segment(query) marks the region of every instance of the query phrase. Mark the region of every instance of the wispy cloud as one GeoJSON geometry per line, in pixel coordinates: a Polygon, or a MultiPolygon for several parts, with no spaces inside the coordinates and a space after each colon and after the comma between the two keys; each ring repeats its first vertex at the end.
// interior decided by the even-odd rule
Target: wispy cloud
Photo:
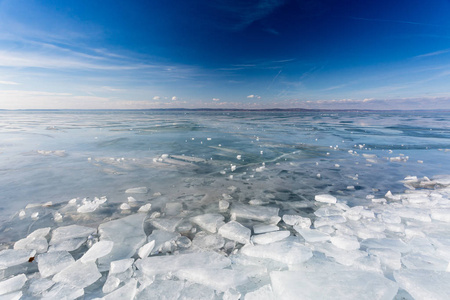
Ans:
{"type": "Polygon", "coordinates": [[[262,97],[258,95],[256,95],[250,94],[252,95],[248,95],[247,98],[251,99],[256,98],[254,99],[259,99],[262,97]]]}
{"type": "Polygon", "coordinates": [[[7,85],[19,85],[19,83],[11,81],[6,81],[0,80],[0,84],[7,85]]]}
{"type": "Polygon", "coordinates": [[[220,99],[218,98],[212,98],[212,100],[218,102],[216,101],[220,101],[220,99]]]}
{"type": "Polygon", "coordinates": [[[438,24],[434,24],[418,22],[401,20],[382,19],[374,18],[370,18],[354,17],[350,17],[350,18],[355,20],[370,21],[376,22],[395,23],[405,24],[416,25],[428,26],[437,27],[449,27],[438,24]]]}
{"type": "Polygon", "coordinates": [[[443,49],[445,50],[434,51],[434,52],[427,53],[420,55],[414,57],[416,58],[422,58],[427,57],[436,56],[444,54],[450,53],[450,49],[443,49]]]}

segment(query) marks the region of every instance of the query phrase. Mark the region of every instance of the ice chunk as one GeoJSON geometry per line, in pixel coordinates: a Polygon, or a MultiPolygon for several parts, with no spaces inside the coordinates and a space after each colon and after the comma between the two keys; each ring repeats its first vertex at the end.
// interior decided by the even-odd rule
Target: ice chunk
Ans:
{"type": "MultiPolygon", "coordinates": [[[[319,217],[324,217],[337,215],[341,215],[345,212],[340,209],[336,207],[332,206],[323,206],[314,212],[315,215],[319,217]]],[[[353,210],[351,209],[346,212],[353,210]]]]}
{"type": "Polygon", "coordinates": [[[125,193],[126,193],[133,194],[131,193],[138,194],[147,194],[148,192],[148,188],[146,187],[138,187],[134,188],[130,188],[125,191],[125,193]]]}
{"type": "Polygon", "coordinates": [[[248,245],[244,246],[240,252],[248,256],[260,258],[266,258],[281,262],[287,264],[299,264],[306,261],[312,257],[312,253],[310,249],[296,242],[289,240],[277,242],[271,244],[263,245],[248,245]]]}
{"type": "Polygon", "coordinates": [[[0,251],[0,270],[5,269],[9,267],[18,265],[27,262],[30,258],[35,256],[36,252],[35,250],[29,250],[21,249],[17,250],[11,249],[6,249],[2,251],[0,251]]]}
{"type": "Polygon", "coordinates": [[[218,214],[206,214],[202,215],[199,215],[192,218],[191,217],[191,221],[195,224],[199,226],[203,229],[208,231],[212,233],[216,233],[218,228],[224,224],[224,218],[222,215],[218,214]]]}
{"type": "Polygon", "coordinates": [[[132,257],[136,252],[145,242],[147,238],[143,229],[143,223],[146,216],[145,214],[135,214],[123,218],[100,224],[99,228],[100,240],[103,241],[111,241],[115,243],[110,253],[103,257],[99,258],[98,262],[101,267],[108,268],[111,261],[132,257]]]}
{"type": "Polygon", "coordinates": [[[266,233],[258,235],[254,235],[252,238],[252,242],[256,244],[267,244],[275,242],[280,241],[290,236],[290,232],[286,230],[282,230],[284,231],[279,231],[266,233]]]}
{"type": "Polygon", "coordinates": [[[83,296],[85,291],[81,288],[75,287],[74,286],[63,283],[57,283],[47,292],[43,293],[43,297],[40,299],[51,300],[58,299],[73,300],[83,296]]]}
{"type": "Polygon", "coordinates": [[[241,299],[241,293],[240,293],[234,289],[230,289],[226,291],[223,296],[223,300],[237,300],[241,299]]]}
{"type": "Polygon", "coordinates": [[[140,292],[137,295],[135,299],[138,300],[163,300],[180,299],[184,284],[182,281],[168,280],[164,280],[162,281],[155,281],[140,292]]]}
{"type": "Polygon", "coordinates": [[[53,277],[53,281],[57,282],[61,282],[72,286],[80,288],[84,288],[92,284],[98,280],[101,276],[100,272],[98,271],[97,266],[94,262],[88,262],[84,263],[80,261],[76,261],[76,262],[67,267],[53,277]]]}
{"type": "Polygon", "coordinates": [[[324,253],[326,256],[334,258],[335,261],[343,265],[347,266],[351,266],[356,260],[368,255],[366,253],[359,250],[355,250],[349,251],[338,248],[332,244],[327,242],[327,243],[314,244],[314,250],[320,252],[324,253]]]}
{"type": "Polygon", "coordinates": [[[280,229],[277,225],[269,224],[261,224],[259,225],[254,225],[253,228],[253,232],[256,234],[258,234],[270,232],[277,231],[280,229]]]}
{"type": "Polygon", "coordinates": [[[394,277],[400,287],[407,291],[415,299],[450,299],[450,285],[448,284],[450,281],[450,272],[439,272],[427,270],[408,270],[402,269],[394,272],[394,277]]]}
{"type": "Polygon", "coordinates": [[[172,232],[176,232],[175,231],[177,227],[182,221],[184,219],[180,218],[176,218],[172,217],[173,218],[161,218],[153,219],[151,222],[152,225],[157,228],[160,229],[172,232]]]}
{"type": "Polygon", "coordinates": [[[42,253],[46,252],[48,247],[48,243],[46,237],[49,233],[50,231],[50,227],[46,227],[48,228],[43,228],[35,230],[34,232],[30,234],[25,238],[18,241],[14,244],[14,249],[19,249],[34,250],[38,253],[42,253]]]}
{"type": "Polygon", "coordinates": [[[27,278],[25,274],[21,274],[19,275],[18,275],[0,282],[0,295],[4,295],[22,289],[27,280],[27,278]]]}
{"type": "Polygon", "coordinates": [[[293,226],[298,226],[304,228],[309,228],[311,225],[312,224],[310,219],[297,215],[283,215],[283,221],[287,224],[293,226]]]}
{"type": "Polygon", "coordinates": [[[175,272],[176,277],[207,286],[218,291],[223,292],[231,288],[235,288],[247,282],[248,278],[244,273],[238,271],[227,269],[211,269],[195,268],[193,269],[185,269],[175,272]]]}
{"type": "Polygon", "coordinates": [[[98,258],[102,257],[110,253],[113,248],[115,242],[103,240],[94,244],[80,259],[83,262],[87,262],[91,261],[95,262],[98,258]]]}
{"type": "Polygon", "coordinates": [[[134,259],[132,258],[126,258],[128,259],[124,259],[116,261],[112,261],[110,265],[110,269],[109,274],[116,274],[125,272],[125,271],[131,267],[134,262],[134,259]]]}
{"type": "Polygon", "coordinates": [[[448,265],[448,261],[437,258],[436,257],[420,253],[411,253],[404,256],[401,260],[404,265],[409,269],[419,269],[439,271],[445,271],[448,265]]]}
{"type": "Polygon", "coordinates": [[[220,269],[224,268],[230,265],[231,261],[227,258],[215,252],[208,252],[193,253],[165,256],[153,256],[142,259],[136,261],[137,268],[142,271],[145,275],[150,276],[176,271],[183,269],[193,268],[220,269]]]}
{"type": "Polygon", "coordinates": [[[155,245],[152,251],[151,250],[151,254],[155,254],[159,252],[164,253],[170,251],[171,251],[172,244],[175,244],[175,242],[181,235],[178,233],[170,232],[163,230],[154,230],[150,236],[148,236],[148,242],[155,241],[155,245]]]}
{"type": "Polygon", "coordinates": [[[155,245],[155,240],[151,240],[153,241],[147,243],[141,247],[138,251],[138,255],[140,258],[144,258],[149,256],[152,250],[154,249],[155,245]]]}
{"type": "Polygon", "coordinates": [[[52,237],[50,241],[51,251],[60,251],[64,250],[68,251],[72,251],[77,249],[86,241],[88,236],[96,232],[97,229],[78,225],[68,225],[70,226],[59,227],[52,232],[52,237]]]}
{"type": "Polygon", "coordinates": [[[294,230],[296,230],[307,242],[312,243],[318,242],[322,242],[330,240],[330,235],[322,232],[318,230],[314,230],[297,226],[294,226],[294,230]]]}
{"type": "Polygon", "coordinates": [[[37,259],[38,267],[40,273],[42,277],[47,277],[56,274],[75,262],[74,258],[72,256],[69,252],[65,251],[54,251],[39,255],[37,259]]]}
{"type": "Polygon", "coordinates": [[[31,283],[28,289],[28,294],[29,292],[32,296],[36,296],[42,293],[52,287],[55,283],[55,282],[50,279],[44,278],[40,278],[38,279],[31,280],[30,279],[31,283]]]}
{"type": "Polygon", "coordinates": [[[181,300],[196,300],[200,299],[205,300],[213,300],[217,299],[216,294],[214,290],[206,286],[194,283],[192,284],[186,285],[178,299],[181,300]]]}
{"type": "Polygon", "coordinates": [[[337,235],[332,237],[331,238],[331,243],[337,247],[341,249],[348,250],[356,250],[360,248],[360,244],[357,239],[356,237],[352,236],[341,235],[337,235]]]}
{"type": "Polygon", "coordinates": [[[226,200],[220,200],[219,203],[219,209],[222,211],[227,210],[229,207],[230,203],[226,200]]]}
{"type": "Polygon", "coordinates": [[[392,249],[374,249],[370,248],[372,249],[368,249],[368,253],[375,256],[379,258],[382,264],[384,265],[388,268],[394,270],[399,270],[401,267],[401,256],[400,252],[391,250],[392,249]]]}
{"type": "Polygon", "coordinates": [[[143,213],[145,213],[151,210],[151,203],[147,203],[149,204],[146,204],[140,207],[138,211],[138,212],[143,213]]]}
{"type": "Polygon", "coordinates": [[[197,233],[192,242],[192,245],[199,248],[204,249],[219,249],[223,247],[225,243],[225,241],[223,237],[217,234],[209,234],[205,232],[199,232],[201,233],[197,233]]]}
{"type": "Polygon", "coordinates": [[[445,209],[443,208],[439,208],[441,209],[432,209],[431,212],[431,218],[434,220],[445,222],[450,222],[450,210],[449,208],[445,209]]]}
{"type": "Polygon", "coordinates": [[[317,218],[314,222],[314,227],[317,228],[322,226],[333,225],[337,224],[344,223],[347,221],[345,217],[340,215],[336,215],[334,216],[330,216],[317,218]]]}
{"type": "Polygon", "coordinates": [[[367,248],[374,248],[389,249],[400,252],[401,253],[405,253],[410,251],[410,247],[402,241],[397,239],[382,238],[380,239],[379,239],[372,238],[361,241],[361,246],[367,248]]]}
{"type": "Polygon", "coordinates": [[[239,223],[235,221],[231,221],[226,224],[219,228],[219,229],[218,233],[222,236],[228,239],[235,241],[239,243],[246,244],[250,242],[250,240],[251,230],[239,223]]]}
{"type": "Polygon", "coordinates": [[[102,299],[107,300],[114,300],[118,299],[125,300],[130,300],[134,299],[135,296],[137,291],[137,282],[136,280],[132,278],[131,280],[122,287],[107,295],[102,298],[102,299]]]}
{"type": "Polygon", "coordinates": [[[119,208],[122,210],[130,210],[131,208],[131,206],[127,203],[122,203],[119,208]]]}
{"type": "Polygon", "coordinates": [[[337,199],[333,196],[326,194],[322,194],[318,195],[315,195],[315,200],[319,202],[328,203],[332,204],[337,202],[337,199]]]}
{"type": "Polygon", "coordinates": [[[121,280],[113,275],[109,274],[102,288],[102,292],[105,294],[106,294],[110,293],[118,288],[121,282],[121,280]]]}
{"type": "Polygon", "coordinates": [[[247,300],[274,300],[276,299],[273,293],[272,288],[270,284],[267,284],[256,290],[252,292],[250,292],[246,294],[244,299],[247,300]]]}
{"type": "Polygon", "coordinates": [[[79,207],[77,208],[77,212],[82,213],[89,213],[94,211],[98,209],[99,206],[107,201],[107,198],[105,197],[97,198],[97,197],[92,201],[90,201],[86,199],[83,199],[82,203],[84,203],[79,207]]]}
{"type": "Polygon", "coordinates": [[[183,207],[182,203],[176,202],[168,202],[170,203],[166,203],[164,211],[167,216],[174,216],[178,215],[183,211],[183,207]]]}
{"type": "Polygon", "coordinates": [[[372,272],[358,271],[326,272],[312,272],[290,271],[285,272],[275,271],[270,274],[273,289],[276,299],[290,300],[305,299],[344,299],[391,300],[397,294],[398,288],[397,284],[381,275],[372,272]]]}
{"type": "Polygon", "coordinates": [[[258,206],[245,205],[240,203],[233,203],[231,211],[232,218],[237,218],[235,217],[254,220],[265,222],[268,222],[272,224],[276,224],[282,219],[278,216],[279,208],[274,207],[258,206]]]}

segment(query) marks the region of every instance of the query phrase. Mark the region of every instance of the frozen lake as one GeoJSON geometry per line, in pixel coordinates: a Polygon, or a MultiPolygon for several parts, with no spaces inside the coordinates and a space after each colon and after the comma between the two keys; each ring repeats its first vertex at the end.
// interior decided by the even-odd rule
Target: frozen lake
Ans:
{"type": "Polygon", "coordinates": [[[450,224],[449,178],[441,175],[450,174],[450,112],[318,112],[146,111],[42,111],[24,112],[0,111],[0,245],[4,251],[0,253],[0,278],[20,283],[0,282],[8,286],[17,285],[8,294],[32,298],[65,296],[74,298],[119,297],[112,294],[122,289],[123,299],[150,299],[171,292],[169,299],[212,299],[263,299],[291,299],[306,289],[304,299],[331,299],[336,292],[343,299],[355,299],[367,292],[367,299],[424,299],[431,295],[438,298],[450,292],[443,282],[449,281],[450,242],[448,235],[450,224]],[[20,256],[19,249],[38,252],[21,254],[28,262],[28,256],[36,257],[36,261],[8,265],[3,262],[20,256]],[[375,285],[351,289],[339,280],[343,275],[354,287],[371,277],[375,285]],[[52,252],[57,253],[64,266],[49,266],[44,257],[52,252]],[[79,271],[92,275],[91,281],[79,282],[69,276],[79,271]],[[112,280],[111,262],[126,264],[112,280]],[[309,287],[326,285],[331,280],[339,281],[333,289],[315,290],[309,287]],[[314,270],[314,275],[300,286],[296,279],[314,270]],[[97,249],[94,259],[81,259],[88,249],[97,249]],[[15,246],[15,242],[26,237],[38,229],[45,232],[37,234],[15,246]],[[66,235],[73,238],[57,238],[66,235]]]}

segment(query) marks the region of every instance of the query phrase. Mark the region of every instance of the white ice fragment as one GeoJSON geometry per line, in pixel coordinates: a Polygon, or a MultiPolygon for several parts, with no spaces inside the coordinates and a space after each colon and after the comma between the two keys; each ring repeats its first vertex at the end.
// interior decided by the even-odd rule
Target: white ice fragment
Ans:
{"type": "Polygon", "coordinates": [[[148,192],[148,188],[146,187],[137,187],[135,188],[130,188],[125,191],[125,193],[132,194],[147,194],[148,192]]]}
{"type": "Polygon", "coordinates": [[[21,209],[23,210],[20,210],[19,214],[19,218],[23,218],[27,215],[26,214],[25,210],[21,209]]]}
{"type": "Polygon", "coordinates": [[[115,276],[110,274],[109,274],[102,288],[102,292],[105,294],[111,293],[112,292],[118,288],[121,282],[121,280],[115,276]]]}
{"type": "Polygon", "coordinates": [[[81,262],[88,262],[92,261],[94,262],[99,258],[104,256],[110,253],[113,248],[114,244],[114,242],[105,240],[103,240],[94,244],[80,259],[81,262]]]}
{"type": "Polygon", "coordinates": [[[131,267],[134,262],[134,259],[132,258],[121,259],[123,260],[112,261],[110,264],[110,269],[109,274],[117,274],[125,272],[125,271],[131,267]]]}
{"type": "Polygon", "coordinates": [[[105,197],[98,198],[96,196],[95,199],[91,201],[87,200],[88,199],[83,199],[82,203],[84,204],[77,208],[77,212],[82,213],[89,213],[94,211],[97,210],[99,206],[107,201],[107,198],[105,197]]]}
{"type": "Polygon", "coordinates": [[[72,251],[77,249],[86,241],[88,236],[98,231],[94,228],[77,225],[68,225],[70,226],[59,227],[52,231],[52,237],[49,244],[53,246],[51,250],[54,251],[58,251],[63,250],[72,251]]]}
{"type": "Polygon", "coordinates": [[[239,223],[235,221],[230,221],[224,225],[219,228],[218,233],[225,238],[235,241],[239,243],[246,244],[250,242],[250,240],[251,230],[239,223]]]}
{"type": "Polygon", "coordinates": [[[235,217],[254,220],[265,222],[268,222],[272,224],[276,224],[282,219],[278,216],[279,208],[275,207],[260,206],[256,206],[246,205],[238,203],[234,203],[232,206],[231,211],[232,218],[237,218],[235,217]]]}
{"type": "Polygon", "coordinates": [[[209,213],[207,214],[199,215],[191,218],[190,221],[199,226],[203,229],[208,231],[212,233],[216,233],[218,228],[224,224],[224,217],[220,214],[213,214],[209,213]]]}
{"type": "Polygon", "coordinates": [[[223,300],[237,300],[241,299],[241,293],[240,293],[234,289],[228,289],[223,295],[223,300]]]}
{"type": "Polygon", "coordinates": [[[330,235],[322,232],[318,230],[311,229],[298,226],[294,226],[294,230],[296,230],[305,240],[306,241],[310,243],[323,242],[330,240],[330,235]]]}
{"type": "Polygon", "coordinates": [[[277,225],[269,224],[258,224],[260,225],[255,225],[253,226],[253,230],[254,234],[258,234],[270,232],[277,231],[280,229],[277,225]]]}
{"type": "Polygon", "coordinates": [[[149,242],[141,247],[138,251],[138,255],[141,259],[142,258],[148,257],[154,248],[155,246],[155,240],[151,240],[153,241],[149,242]]]}
{"type": "Polygon", "coordinates": [[[239,161],[240,159],[241,161],[242,157],[241,155],[237,155],[236,157],[239,161]]]}
{"type": "Polygon", "coordinates": [[[65,251],[55,251],[42,254],[37,257],[38,268],[42,278],[48,277],[53,275],[61,271],[75,262],[74,258],[72,256],[69,252],[65,251]]]}
{"type": "Polygon", "coordinates": [[[220,200],[219,203],[219,210],[224,211],[228,209],[230,204],[227,200],[220,200]]]}
{"type": "Polygon", "coordinates": [[[283,221],[287,224],[293,226],[298,226],[304,228],[309,228],[311,225],[311,220],[308,218],[297,215],[291,215],[285,214],[287,215],[283,215],[283,221]]]}
{"type": "Polygon", "coordinates": [[[146,214],[135,214],[119,219],[100,224],[99,228],[100,240],[115,242],[113,248],[109,254],[98,259],[99,266],[108,268],[111,261],[113,261],[131,257],[137,252],[135,251],[144,244],[147,238],[143,229],[143,225],[146,214]]]}
{"type": "Polygon", "coordinates": [[[45,227],[47,228],[43,228],[35,230],[34,232],[30,234],[25,238],[18,241],[14,244],[14,249],[36,250],[37,253],[41,253],[46,252],[48,247],[48,243],[46,237],[50,231],[50,227],[45,227]]]}
{"type": "Polygon", "coordinates": [[[299,264],[304,262],[308,260],[312,257],[312,253],[310,249],[296,242],[289,240],[285,240],[283,241],[277,242],[265,245],[252,245],[248,244],[241,248],[241,253],[253,257],[262,258],[266,258],[270,259],[290,265],[293,264],[299,264]]]}
{"type": "Polygon", "coordinates": [[[328,203],[332,204],[337,202],[337,200],[334,196],[326,194],[322,194],[318,195],[315,195],[315,200],[319,202],[328,203]]]}
{"type": "Polygon", "coordinates": [[[64,269],[58,273],[53,277],[53,281],[57,282],[61,282],[72,286],[80,288],[84,288],[92,284],[98,280],[101,276],[100,272],[98,271],[97,266],[94,262],[88,262],[84,263],[80,261],[77,261],[64,269]]]}
{"type": "Polygon", "coordinates": [[[252,205],[264,205],[269,203],[269,201],[267,201],[259,199],[253,199],[249,201],[249,204],[252,205]]]}
{"type": "Polygon", "coordinates": [[[319,217],[325,217],[329,216],[342,215],[344,212],[340,209],[334,206],[323,206],[314,212],[315,215],[319,217]]]}
{"type": "Polygon", "coordinates": [[[36,296],[44,292],[50,288],[56,283],[51,280],[52,279],[42,278],[40,278],[36,279],[30,280],[30,284],[27,292],[33,296],[36,296]]]}
{"type": "Polygon", "coordinates": [[[400,252],[389,249],[383,249],[369,248],[367,250],[370,255],[378,257],[383,265],[392,270],[399,270],[401,267],[401,254],[400,252]]]}
{"type": "Polygon", "coordinates": [[[217,234],[211,234],[204,232],[200,232],[195,235],[195,236],[192,242],[192,245],[199,248],[204,249],[212,250],[213,249],[219,249],[223,247],[225,243],[225,241],[223,237],[217,234]]]}
{"type": "Polygon", "coordinates": [[[380,238],[381,239],[372,238],[368,238],[370,239],[366,239],[361,242],[361,247],[370,248],[390,249],[402,253],[406,253],[410,251],[410,246],[409,246],[402,241],[398,239],[380,238]]]}
{"type": "Polygon", "coordinates": [[[360,248],[360,244],[357,239],[356,237],[352,236],[341,235],[337,235],[332,237],[331,236],[331,240],[332,244],[341,249],[348,250],[356,250],[360,248]]]}
{"type": "Polygon", "coordinates": [[[346,266],[350,266],[354,264],[356,260],[368,255],[367,253],[359,250],[353,250],[349,251],[338,248],[331,243],[326,243],[319,243],[314,245],[314,250],[320,252],[324,253],[326,256],[331,257],[338,263],[346,266]]]}
{"type": "Polygon", "coordinates": [[[54,217],[54,221],[57,222],[58,222],[58,223],[63,221],[63,215],[62,217],[61,213],[57,212],[55,212],[53,216],[54,217]]]}
{"type": "Polygon", "coordinates": [[[123,203],[120,205],[120,209],[123,210],[130,210],[131,207],[130,206],[128,203],[123,203]]]}
{"type": "Polygon", "coordinates": [[[182,203],[176,202],[168,202],[170,203],[166,203],[164,210],[165,214],[168,216],[174,216],[178,215],[183,212],[183,207],[182,203]]]}
{"type": "Polygon", "coordinates": [[[34,220],[37,220],[39,217],[39,212],[35,212],[31,214],[31,218],[34,220]]]}
{"type": "Polygon", "coordinates": [[[128,197],[127,198],[127,199],[129,203],[134,203],[138,201],[134,198],[135,197],[130,196],[128,197]]]}
{"type": "Polygon", "coordinates": [[[7,249],[0,251],[0,270],[27,262],[30,258],[35,256],[36,252],[35,250],[31,250],[21,249],[17,250],[11,249],[7,249]]]}
{"type": "Polygon", "coordinates": [[[390,300],[394,298],[398,290],[398,285],[394,282],[377,273],[360,271],[313,272],[291,271],[282,272],[280,271],[270,272],[272,286],[276,299],[290,300],[305,299],[321,299],[325,300],[332,299],[351,300],[349,299],[374,300],[390,300]]]}
{"type": "Polygon", "coordinates": [[[151,203],[147,203],[149,204],[146,204],[140,207],[138,211],[140,213],[146,213],[151,210],[151,203]]]}
{"type": "Polygon", "coordinates": [[[84,294],[84,290],[81,288],[75,287],[71,285],[63,283],[57,283],[47,292],[43,293],[43,297],[40,299],[47,300],[61,299],[68,300],[73,300],[82,297],[84,294]]]}
{"type": "Polygon", "coordinates": [[[178,225],[182,222],[183,218],[174,217],[171,217],[167,218],[159,218],[151,220],[151,224],[155,227],[159,229],[171,232],[175,232],[178,225]]]}
{"type": "Polygon", "coordinates": [[[450,299],[450,285],[448,284],[450,281],[450,273],[446,272],[440,272],[425,270],[414,270],[402,269],[394,272],[394,277],[400,287],[407,291],[414,299],[450,299]]]}
{"type": "Polygon", "coordinates": [[[176,271],[183,269],[190,269],[194,268],[199,269],[221,269],[229,266],[231,262],[228,258],[212,251],[204,252],[164,256],[152,256],[142,259],[138,259],[135,264],[137,268],[143,272],[147,276],[151,276],[159,274],[163,274],[176,271]]]}
{"type": "Polygon", "coordinates": [[[344,223],[347,221],[345,217],[340,215],[336,215],[334,216],[323,217],[317,218],[314,222],[314,227],[316,228],[328,225],[333,225],[337,224],[344,223]]]}
{"type": "Polygon", "coordinates": [[[432,209],[431,212],[431,218],[434,220],[450,223],[450,208],[440,208],[438,209],[432,209]]]}
{"type": "MultiPolygon", "coordinates": [[[[20,290],[25,284],[27,280],[27,278],[25,274],[21,274],[19,275],[18,275],[0,282],[0,295],[4,295],[10,293],[20,290]]],[[[2,298],[6,296],[1,297],[2,298]]]]}
{"type": "Polygon", "coordinates": [[[421,253],[411,253],[402,257],[401,262],[409,269],[420,269],[436,271],[445,271],[448,265],[448,261],[429,255],[421,253]]]}
{"type": "Polygon", "coordinates": [[[127,283],[123,286],[100,299],[105,300],[118,300],[116,299],[125,300],[133,300],[137,292],[137,280],[133,278],[131,278],[128,283],[127,283]]]}
{"type": "Polygon", "coordinates": [[[273,293],[272,288],[270,284],[267,284],[252,292],[247,293],[245,296],[244,300],[274,300],[276,299],[273,293]]]}
{"type": "Polygon", "coordinates": [[[155,241],[155,245],[152,251],[151,250],[151,254],[155,254],[161,252],[161,253],[165,253],[169,251],[171,251],[172,244],[175,244],[175,241],[181,236],[179,233],[171,232],[163,230],[153,230],[152,234],[148,237],[148,242],[155,241]]]}
{"type": "Polygon", "coordinates": [[[144,285],[144,288],[136,295],[135,300],[166,300],[179,299],[181,300],[182,292],[184,285],[184,281],[176,280],[158,280],[148,285],[144,285]]]}
{"type": "Polygon", "coordinates": [[[290,232],[286,230],[282,230],[284,231],[278,231],[261,234],[252,236],[252,242],[256,244],[269,244],[271,243],[280,241],[290,236],[290,232]]]}
{"type": "Polygon", "coordinates": [[[185,269],[175,272],[175,276],[181,279],[200,284],[207,286],[220,292],[224,292],[231,288],[235,288],[238,286],[245,284],[248,280],[248,276],[241,272],[235,270],[225,269],[206,269],[194,268],[192,269],[185,269]]]}

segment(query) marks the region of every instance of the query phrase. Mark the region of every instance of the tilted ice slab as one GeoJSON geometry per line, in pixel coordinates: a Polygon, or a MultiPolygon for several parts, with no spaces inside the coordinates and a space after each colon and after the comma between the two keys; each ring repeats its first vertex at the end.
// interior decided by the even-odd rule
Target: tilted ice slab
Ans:
{"type": "Polygon", "coordinates": [[[0,251],[0,270],[5,269],[9,267],[15,266],[26,262],[31,258],[29,257],[34,257],[36,252],[35,250],[29,250],[21,249],[17,250],[11,249],[6,249],[2,251],[0,251]]]}
{"type": "Polygon", "coordinates": [[[94,211],[98,209],[99,206],[107,201],[107,198],[105,197],[97,198],[97,196],[94,200],[90,201],[86,199],[85,198],[82,202],[83,204],[79,207],[77,208],[77,212],[82,213],[89,213],[94,211]]]}
{"type": "Polygon", "coordinates": [[[160,256],[148,257],[143,259],[137,260],[135,264],[138,269],[148,276],[181,270],[182,269],[202,268],[209,269],[221,269],[231,265],[231,260],[213,251],[209,252],[204,252],[184,254],[165,256],[160,256]]]}
{"type": "Polygon", "coordinates": [[[363,240],[361,243],[361,247],[370,248],[390,249],[402,253],[406,253],[410,251],[410,247],[402,241],[397,239],[391,239],[385,238],[377,239],[371,238],[369,239],[363,240]]]}
{"type": "Polygon", "coordinates": [[[25,238],[18,241],[14,244],[14,249],[36,250],[37,253],[43,253],[47,251],[48,247],[48,242],[46,237],[49,233],[50,231],[50,227],[46,227],[46,228],[37,229],[25,238]]]}
{"type": "Polygon", "coordinates": [[[110,253],[98,259],[98,262],[101,270],[109,268],[110,262],[126,258],[133,256],[136,252],[146,241],[147,237],[143,229],[143,222],[147,215],[138,213],[138,214],[131,215],[120,219],[101,224],[99,227],[100,241],[110,241],[114,243],[114,245],[110,253]]]}
{"type": "Polygon", "coordinates": [[[44,293],[43,292],[43,297],[40,299],[49,300],[60,299],[71,300],[76,299],[84,295],[84,290],[81,288],[73,286],[68,284],[62,283],[57,283],[48,291],[44,293]]]}
{"type": "MultiPolygon", "coordinates": [[[[27,280],[27,278],[25,274],[21,274],[2,281],[0,281],[0,295],[4,295],[16,291],[20,290],[25,284],[27,280]]],[[[1,298],[3,298],[4,297],[0,297],[1,298]]]]}
{"type": "Polygon", "coordinates": [[[175,232],[176,229],[179,224],[181,223],[183,219],[181,218],[172,217],[170,218],[157,218],[152,220],[151,223],[153,226],[159,229],[169,231],[171,232],[175,232]]]}
{"type": "Polygon", "coordinates": [[[371,272],[358,271],[316,272],[286,271],[282,272],[276,271],[270,273],[271,282],[276,299],[290,300],[309,299],[331,299],[329,300],[339,299],[343,300],[347,299],[351,300],[356,299],[379,300],[392,300],[397,293],[398,287],[396,283],[378,274],[371,272]]]}
{"type": "Polygon", "coordinates": [[[130,188],[125,191],[125,193],[131,194],[135,193],[133,194],[147,194],[148,192],[148,188],[146,187],[137,187],[135,188],[130,188]]]}
{"type": "Polygon", "coordinates": [[[235,270],[225,269],[213,269],[196,268],[192,269],[186,269],[180,270],[174,273],[176,277],[207,286],[218,291],[224,292],[231,288],[236,288],[236,287],[246,283],[248,280],[248,276],[241,272],[235,270]]]}
{"type": "Polygon", "coordinates": [[[431,299],[435,300],[446,299],[450,299],[450,272],[440,272],[425,270],[400,270],[394,272],[394,279],[398,282],[399,286],[405,290],[416,299],[431,299]]]}
{"type": "Polygon", "coordinates": [[[270,259],[290,265],[303,263],[312,257],[312,253],[310,249],[303,245],[297,242],[290,240],[286,240],[282,241],[264,245],[246,245],[241,249],[241,253],[253,257],[262,258],[266,258],[270,259]]]}
{"type": "Polygon", "coordinates": [[[278,215],[280,209],[276,207],[256,206],[246,205],[239,203],[233,203],[231,210],[231,214],[233,219],[237,218],[235,217],[254,220],[265,222],[268,222],[272,224],[276,224],[282,219],[278,215]]]}
{"type": "Polygon", "coordinates": [[[88,262],[84,263],[80,261],[77,261],[64,269],[53,277],[53,281],[57,282],[61,282],[72,286],[80,288],[84,288],[92,284],[98,280],[101,276],[100,272],[98,271],[97,266],[94,262],[88,262]]]}
{"type": "Polygon", "coordinates": [[[37,259],[39,271],[42,277],[48,277],[57,273],[61,271],[75,262],[74,258],[72,256],[69,252],[65,251],[54,251],[39,255],[37,259]]]}
{"type": "Polygon", "coordinates": [[[218,233],[225,238],[235,241],[239,243],[246,244],[250,242],[250,237],[251,233],[250,229],[235,221],[231,221],[226,224],[219,228],[219,229],[218,233]]]}
{"type": "Polygon", "coordinates": [[[86,241],[88,236],[98,231],[94,228],[77,225],[70,225],[56,228],[52,233],[52,237],[50,241],[51,246],[50,251],[62,251],[60,250],[72,251],[77,249],[86,241]]]}
{"type": "Polygon", "coordinates": [[[318,195],[315,195],[315,200],[319,202],[328,203],[333,204],[337,202],[337,200],[334,196],[326,194],[322,194],[318,195]]]}
{"type": "Polygon", "coordinates": [[[113,248],[115,242],[103,240],[94,244],[80,259],[81,262],[87,262],[91,261],[94,262],[99,258],[104,256],[110,253],[113,248]]]}
{"type": "Polygon", "coordinates": [[[267,244],[277,242],[282,240],[290,236],[290,231],[284,230],[282,231],[278,231],[261,234],[252,236],[252,242],[256,244],[267,244]]]}
{"type": "Polygon", "coordinates": [[[136,280],[132,278],[125,285],[100,299],[107,300],[118,300],[116,299],[125,300],[132,300],[136,294],[137,292],[137,282],[136,280]]]}
{"type": "Polygon", "coordinates": [[[148,237],[148,242],[150,242],[155,241],[154,246],[150,253],[151,254],[155,254],[160,252],[163,253],[170,251],[172,247],[172,243],[176,243],[174,242],[181,236],[179,233],[175,232],[171,232],[163,230],[153,230],[153,232],[148,237]]]}
{"type": "Polygon", "coordinates": [[[208,231],[212,233],[216,233],[218,228],[222,226],[224,223],[224,218],[222,215],[218,214],[202,214],[204,215],[199,215],[191,218],[191,222],[192,222],[197,225],[203,229],[208,231]]]}
{"type": "Polygon", "coordinates": [[[153,283],[146,287],[136,295],[136,300],[160,300],[165,299],[167,300],[172,299],[180,299],[181,294],[184,287],[184,282],[180,281],[170,280],[165,280],[161,281],[154,281],[153,283]]]}
{"type": "Polygon", "coordinates": [[[311,243],[328,241],[331,237],[329,235],[318,230],[314,230],[307,228],[303,228],[298,226],[294,226],[294,228],[305,240],[306,241],[311,243]]]}

